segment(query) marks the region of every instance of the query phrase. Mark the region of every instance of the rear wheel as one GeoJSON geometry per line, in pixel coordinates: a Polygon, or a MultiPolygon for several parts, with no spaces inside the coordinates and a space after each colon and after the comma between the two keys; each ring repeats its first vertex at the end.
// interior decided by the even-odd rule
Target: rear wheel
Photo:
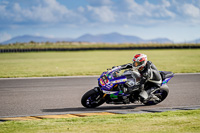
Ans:
{"type": "Polygon", "coordinates": [[[155,105],[161,102],[168,96],[169,90],[164,88],[161,88],[157,90],[153,92],[153,93],[149,99],[143,102],[143,104],[148,105],[155,105]]]}
{"type": "Polygon", "coordinates": [[[91,90],[90,90],[84,94],[81,100],[82,105],[87,108],[94,108],[103,104],[105,101],[102,97],[103,95],[102,96],[101,92],[98,92],[93,89],[91,90]]]}

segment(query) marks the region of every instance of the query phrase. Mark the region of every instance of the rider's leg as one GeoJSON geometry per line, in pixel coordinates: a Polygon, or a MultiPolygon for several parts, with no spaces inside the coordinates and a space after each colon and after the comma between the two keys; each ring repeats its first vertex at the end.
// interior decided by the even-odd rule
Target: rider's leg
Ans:
{"type": "Polygon", "coordinates": [[[151,91],[152,93],[155,89],[160,88],[160,84],[158,83],[147,82],[145,86],[145,88],[141,89],[141,93],[139,95],[145,100],[147,100],[151,94],[151,91]]]}

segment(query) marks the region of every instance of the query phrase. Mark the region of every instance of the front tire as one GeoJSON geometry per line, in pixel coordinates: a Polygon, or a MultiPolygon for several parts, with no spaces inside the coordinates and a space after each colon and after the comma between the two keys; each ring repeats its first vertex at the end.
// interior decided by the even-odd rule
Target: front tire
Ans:
{"type": "Polygon", "coordinates": [[[83,95],[81,101],[82,105],[87,108],[94,108],[99,106],[103,104],[105,101],[102,97],[103,95],[102,96],[101,92],[98,92],[93,89],[91,90],[90,90],[83,95]]]}

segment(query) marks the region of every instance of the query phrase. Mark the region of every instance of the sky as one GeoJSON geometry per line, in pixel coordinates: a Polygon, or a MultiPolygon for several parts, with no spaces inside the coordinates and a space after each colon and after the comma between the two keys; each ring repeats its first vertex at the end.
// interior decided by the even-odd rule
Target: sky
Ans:
{"type": "Polygon", "coordinates": [[[5,41],[17,36],[28,35],[41,36],[55,38],[75,38],[85,34],[94,34],[92,35],[105,34],[115,32],[125,35],[137,36],[144,39],[167,38],[175,42],[184,42],[194,40],[200,38],[200,0],[0,0],[0,42],[5,41]]]}

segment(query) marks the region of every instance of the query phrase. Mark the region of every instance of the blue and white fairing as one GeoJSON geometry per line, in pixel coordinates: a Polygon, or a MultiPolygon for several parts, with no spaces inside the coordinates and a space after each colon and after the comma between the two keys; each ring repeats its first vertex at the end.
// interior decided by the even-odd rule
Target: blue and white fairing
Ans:
{"type": "MultiPolygon", "coordinates": [[[[170,79],[174,77],[174,75],[171,71],[170,75],[168,75],[164,80],[163,78],[162,85],[160,86],[164,86],[163,85],[168,83],[170,79]]],[[[164,71],[159,71],[162,72],[164,71]]]]}
{"type": "Polygon", "coordinates": [[[171,76],[171,77],[164,79],[161,86],[168,83],[169,80],[173,77],[175,76],[171,76]]]}
{"type": "Polygon", "coordinates": [[[117,94],[120,92],[118,91],[111,91],[111,88],[117,84],[122,84],[126,83],[127,79],[125,76],[115,77],[114,78],[114,74],[116,71],[120,71],[120,68],[122,67],[117,67],[113,69],[106,72],[103,72],[98,80],[99,86],[100,86],[102,91],[107,94],[117,94]]]}
{"type": "MultiPolygon", "coordinates": [[[[111,90],[113,87],[114,86],[117,84],[123,84],[127,82],[129,83],[129,80],[128,82],[126,77],[121,75],[122,76],[118,76],[114,75],[117,74],[115,73],[121,70],[121,69],[120,65],[119,67],[115,67],[115,68],[110,70],[106,72],[103,72],[98,80],[99,86],[104,93],[109,94],[119,94],[120,91],[113,91],[111,90]]],[[[166,78],[162,81],[162,85],[160,86],[162,86],[168,83],[169,80],[173,77],[174,77],[173,73],[172,75],[166,78]]],[[[161,70],[160,72],[162,72],[161,70]]]]}

